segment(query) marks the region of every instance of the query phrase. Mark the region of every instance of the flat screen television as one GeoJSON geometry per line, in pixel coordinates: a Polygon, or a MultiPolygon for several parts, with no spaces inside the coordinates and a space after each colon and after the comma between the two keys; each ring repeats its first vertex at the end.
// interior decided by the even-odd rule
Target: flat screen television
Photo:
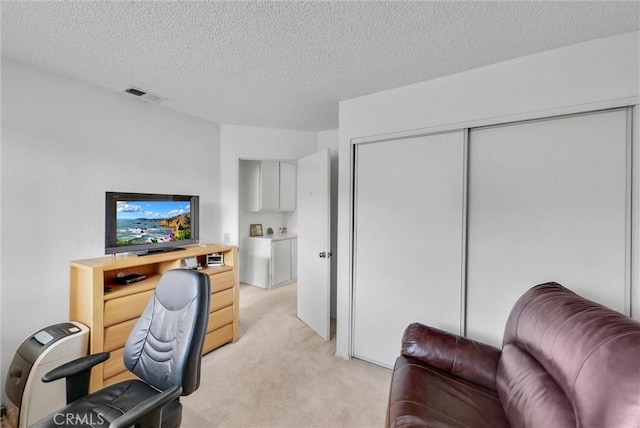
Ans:
{"type": "Polygon", "coordinates": [[[185,245],[197,243],[199,238],[199,197],[191,195],[179,195],[136,193],[106,192],[105,217],[105,253],[110,254],[127,252],[137,255],[144,255],[162,252],[180,250],[185,245]]]}

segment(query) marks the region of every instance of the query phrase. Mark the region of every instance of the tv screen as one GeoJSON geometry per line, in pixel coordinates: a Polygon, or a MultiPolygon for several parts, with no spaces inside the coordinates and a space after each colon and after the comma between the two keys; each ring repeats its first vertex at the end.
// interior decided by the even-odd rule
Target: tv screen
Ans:
{"type": "Polygon", "coordinates": [[[198,242],[198,232],[199,196],[133,193],[106,192],[105,250],[106,254],[129,252],[138,255],[142,255],[165,251],[171,251],[181,249],[181,245],[193,244],[198,242]]]}

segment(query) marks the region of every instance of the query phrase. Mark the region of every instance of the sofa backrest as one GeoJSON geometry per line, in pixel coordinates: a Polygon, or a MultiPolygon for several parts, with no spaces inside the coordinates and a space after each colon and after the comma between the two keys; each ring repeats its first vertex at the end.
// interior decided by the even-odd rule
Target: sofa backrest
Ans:
{"type": "Polygon", "coordinates": [[[509,422],[515,427],[640,427],[640,323],[622,314],[583,298],[556,283],[549,283],[533,287],[517,301],[508,318],[503,339],[503,349],[498,368],[496,381],[499,395],[509,422]]]}

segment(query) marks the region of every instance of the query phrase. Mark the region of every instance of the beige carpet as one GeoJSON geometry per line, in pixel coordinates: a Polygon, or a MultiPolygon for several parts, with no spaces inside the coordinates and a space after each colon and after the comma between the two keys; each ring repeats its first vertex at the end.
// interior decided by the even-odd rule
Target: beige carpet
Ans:
{"type": "Polygon", "coordinates": [[[332,427],[383,427],[384,423],[391,371],[356,360],[349,361],[334,357],[335,337],[328,344],[296,317],[296,284],[291,284],[271,290],[240,284],[240,338],[238,342],[226,345],[202,357],[201,387],[191,395],[180,399],[184,406],[182,426],[186,428],[213,427],[332,427]]]}

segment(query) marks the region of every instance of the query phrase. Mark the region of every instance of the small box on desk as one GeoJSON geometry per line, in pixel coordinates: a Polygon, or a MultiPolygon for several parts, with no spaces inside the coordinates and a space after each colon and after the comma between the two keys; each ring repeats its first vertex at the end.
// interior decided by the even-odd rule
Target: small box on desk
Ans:
{"type": "Polygon", "coordinates": [[[215,253],[211,254],[207,254],[207,266],[220,266],[224,265],[223,254],[221,253],[215,253]]]}

